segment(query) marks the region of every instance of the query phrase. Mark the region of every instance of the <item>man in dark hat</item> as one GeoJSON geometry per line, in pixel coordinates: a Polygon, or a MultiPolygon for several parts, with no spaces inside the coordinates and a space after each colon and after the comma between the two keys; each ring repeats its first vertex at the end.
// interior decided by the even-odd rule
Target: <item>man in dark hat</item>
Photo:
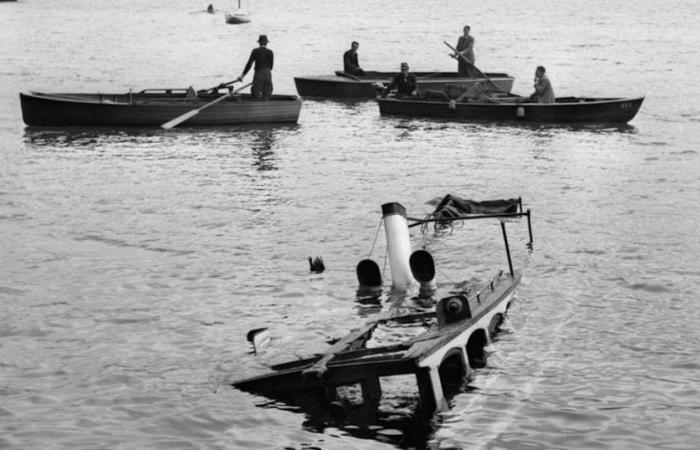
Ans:
{"type": "Polygon", "coordinates": [[[251,91],[253,97],[268,100],[271,94],[273,89],[271,71],[273,67],[273,52],[266,47],[269,41],[266,35],[260,35],[258,39],[259,47],[252,50],[248,61],[242,73],[236,80],[241,82],[255,62],[254,74],[251,91]]]}
{"type": "Polygon", "coordinates": [[[398,91],[397,95],[401,97],[405,96],[414,97],[418,95],[417,82],[415,76],[409,72],[409,68],[407,62],[401,62],[401,73],[395,76],[389,85],[384,90],[382,97],[386,97],[391,90],[396,89],[398,91]]]}

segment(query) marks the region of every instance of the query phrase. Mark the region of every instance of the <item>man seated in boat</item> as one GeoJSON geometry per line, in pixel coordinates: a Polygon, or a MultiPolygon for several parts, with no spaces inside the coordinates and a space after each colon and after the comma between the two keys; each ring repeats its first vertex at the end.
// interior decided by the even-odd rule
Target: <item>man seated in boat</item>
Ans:
{"type": "Polygon", "coordinates": [[[359,44],[356,40],[351,43],[351,48],[345,52],[343,56],[344,68],[344,72],[348,74],[355,75],[364,75],[364,70],[359,66],[357,50],[359,48],[359,44]]]}
{"type": "Polygon", "coordinates": [[[540,65],[536,69],[534,81],[534,87],[535,91],[530,95],[529,100],[532,101],[542,103],[555,103],[555,95],[550,81],[546,74],[546,70],[545,67],[540,65]]]}
{"type": "Polygon", "coordinates": [[[191,85],[189,87],[186,92],[185,99],[188,100],[192,101],[196,99],[198,96],[198,94],[191,85]]]}
{"type": "Polygon", "coordinates": [[[384,90],[381,97],[386,98],[390,91],[397,89],[396,97],[414,97],[418,96],[418,85],[415,76],[409,72],[409,65],[405,62],[401,62],[401,72],[394,77],[389,85],[384,90]]]}

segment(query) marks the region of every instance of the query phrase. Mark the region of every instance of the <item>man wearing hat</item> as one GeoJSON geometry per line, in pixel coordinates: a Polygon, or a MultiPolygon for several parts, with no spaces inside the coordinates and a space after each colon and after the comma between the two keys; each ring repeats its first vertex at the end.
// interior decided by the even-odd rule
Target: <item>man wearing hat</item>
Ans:
{"type": "Polygon", "coordinates": [[[248,61],[242,73],[236,81],[242,81],[242,80],[255,62],[255,68],[251,91],[253,97],[258,98],[269,99],[273,89],[271,71],[273,67],[273,52],[266,47],[268,40],[267,35],[260,35],[258,39],[259,47],[252,50],[248,61]]]}
{"type": "Polygon", "coordinates": [[[395,76],[389,85],[385,89],[381,97],[386,97],[391,90],[397,89],[398,93],[398,96],[405,96],[414,97],[418,95],[417,82],[415,76],[409,72],[409,68],[407,62],[401,62],[401,73],[395,76]]]}

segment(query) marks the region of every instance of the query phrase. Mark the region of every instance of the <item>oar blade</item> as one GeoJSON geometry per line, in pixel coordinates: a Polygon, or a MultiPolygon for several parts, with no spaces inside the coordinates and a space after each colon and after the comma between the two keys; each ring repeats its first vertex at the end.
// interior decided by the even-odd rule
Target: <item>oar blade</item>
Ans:
{"type": "Polygon", "coordinates": [[[199,109],[195,109],[184,114],[166,123],[161,125],[162,128],[168,130],[191,118],[199,113],[199,109]]]}

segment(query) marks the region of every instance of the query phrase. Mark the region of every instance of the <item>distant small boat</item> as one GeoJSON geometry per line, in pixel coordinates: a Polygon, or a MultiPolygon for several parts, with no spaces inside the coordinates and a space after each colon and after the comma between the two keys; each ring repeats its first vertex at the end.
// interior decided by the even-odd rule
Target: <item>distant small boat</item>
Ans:
{"type": "MultiPolygon", "coordinates": [[[[224,95],[217,92],[201,91],[194,95],[188,95],[188,89],[149,89],[138,92],[117,94],[85,93],[40,93],[36,92],[20,93],[21,108],[24,122],[30,126],[134,126],[141,127],[160,126],[182,115],[202,107],[224,95]]],[[[184,126],[218,126],[259,123],[297,123],[301,107],[301,100],[296,95],[272,95],[268,101],[257,100],[249,94],[234,94],[229,98],[221,101],[184,122],[184,126]]]]}
{"type": "Polygon", "coordinates": [[[241,4],[240,0],[238,0],[238,9],[234,12],[225,14],[225,19],[226,23],[231,24],[238,24],[247,23],[251,21],[250,14],[246,12],[241,9],[241,4]]]}
{"type": "Polygon", "coordinates": [[[510,121],[552,123],[626,123],[633,119],[640,108],[645,97],[627,98],[610,98],[564,97],[557,98],[555,103],[539,103],[527,101],[518,102],[519,96],[494,97],[489,101],[461,102],[423,98],[412,99],[390,98],[377,98],[381,115],[393,115],[436,118],[460,121],[510,121]]]}

